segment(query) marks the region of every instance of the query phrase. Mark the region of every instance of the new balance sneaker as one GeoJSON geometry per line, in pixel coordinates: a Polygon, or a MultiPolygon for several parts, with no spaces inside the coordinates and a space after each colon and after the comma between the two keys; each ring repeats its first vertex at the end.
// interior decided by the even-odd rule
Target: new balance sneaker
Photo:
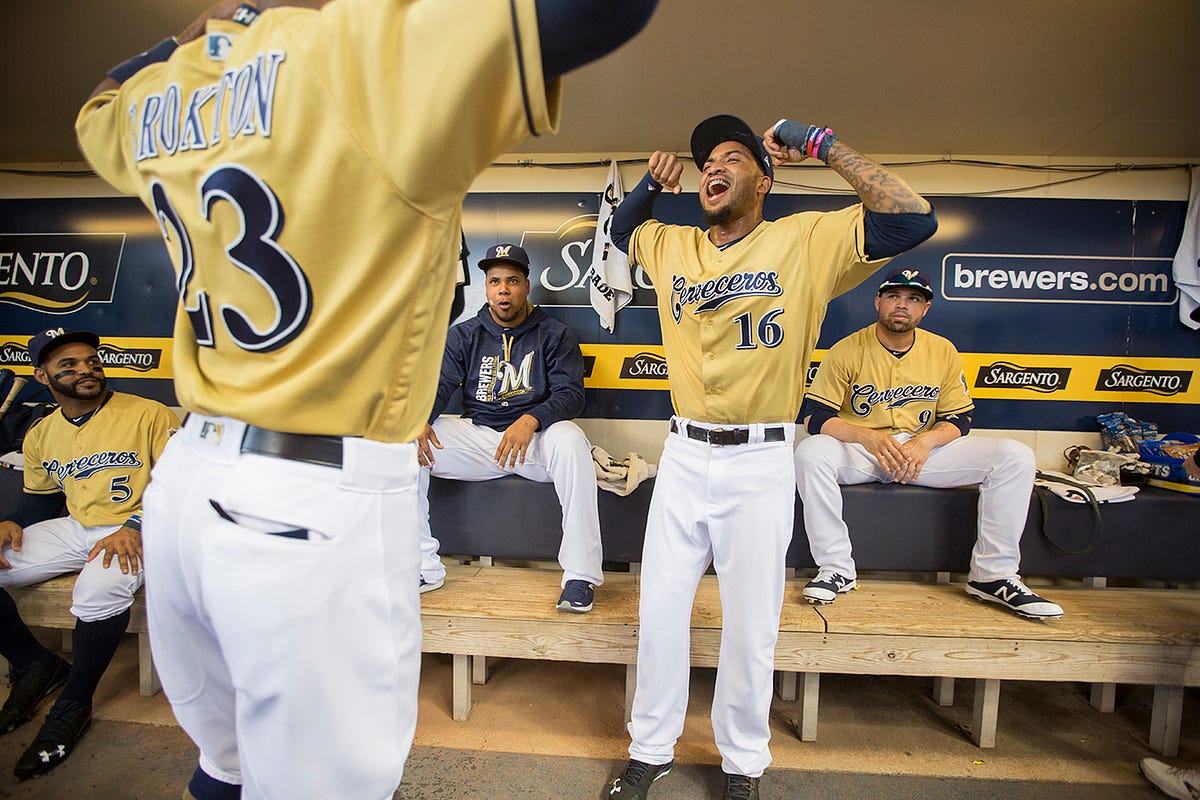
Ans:
{"type": "Polygon", "coordinates": [[[594,585],[582,580],[568,580],[564,586],[557,604],[557,609],[559,610],[577,613],[584,613],[592,611],[594,599],[594,585]]]}
{"type": "Polygon", "coordinates": [[[444,578],[439,579],[432,581],[427,581],[423,576],[419,578],[419,593],[423,594],[441,588],[444,584],[444,578]]]}
{"type": "Polygon", "coordinates": [[[12,731],[32,718],[41,702],[66,682],[71,666],[63,659],[55,657],[54,662],[48,663],[39,662],[28,670],[20,674],[10,670],[10,693],[0,710],[0,736],[12,731]]]}
{"type": "Polygon", "coordinates": [[[73,700],[67,700],[55,704],[48,713],[45,721],[29,747],[18,760],[14,769],[14,775],[20,780],[44,774],[59,766],[73,751],[77,743],[90,726],[92,718],[90,707],[73,700]]]}
{"type": "Polygon", "coordinates": [[[802,591],[803,597],[813,604],[828,604],[833,602],[838,594],[850,591],[856,588],[856,581],[852,578],[848,578],[828,569],[820,569],[815,577],[806,584],[802,591]]]}
{"type": "Polygon", "coordinates": [[[610,782],[608,789],[608,797],[620,800],[645,800],[651,784],[670,773],[674,761],[659,765],[653,765],[631,759],[622,774],[610,782]]]}
{"type": "Polygon", "coordinates": [[[1140,763],[1141,770],[1147,779],[1166,795],[1177,800],[1200,800],[1200,769],[1180,769],[1153,758],[1143,758],[1140,763]]]}
{"type": "Polygon", "coordinates": [[[1034,619],[1055,619],[1063,617],[1063,609],[1058,605],[1048,601],[1031,591],[1019,577],[990,581],[968,581],[964,590],[970,595],[978,599],[999,604],[1023,617],[1034,619]]]}
{"type": "Polygon", "coordinates": [[[759,778],[752,778],[744,775],[726,774],[726,787],[722,800],[759,800],[759,778]]]}

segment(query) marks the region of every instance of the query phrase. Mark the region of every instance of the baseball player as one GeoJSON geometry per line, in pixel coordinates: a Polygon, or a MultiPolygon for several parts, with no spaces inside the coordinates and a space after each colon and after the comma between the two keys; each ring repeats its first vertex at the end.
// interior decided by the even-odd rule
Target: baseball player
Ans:
{"type": "Polygon", "coordinates": [[[142,497],[154,465],[179,421],[172,411],[155,401],[108,390],[98,351],[99,337],[90,332],[59,328],[41,332],[30,339],[28,350],[36,381],[46,385],[60,408],[35,423],[23,442],[25,498],[0,523],[0,654],[11,663],[11,691],[0,712],[0,736],[9,733],[32,718],[41,702],[61,686],[62,690],[29,746],[17,761],[13,774],[22,779],[46,773],[67,759],[90,724],[93,694],[128,625],[134,593],[142,586],[144,576],[141,537],[142,497]],[[4,587],[21,587],[77,570],[71,611],[77,618],[74,634],[74,660],[71,665],[41,645],[21,620],[14,600],[4,587]],[[65,499],[69,516],[59,516],[65,499]]]}
{"type": "Polygon", "coordinates": [[[597,0],[264,0],[257,7],[219,2],[179,35],[113,69],[81,110],[76,125],[81,148],[98,173],[121,191],[139,196],[159,221],[178,277],[179,302],[173,352],[177,396],[190,415],[157,467],[146,497],[146,560],[152,576],[148,609],[155,660],[174,713],[202,751],[188,791],[197,798],[390,798],[399,784],[415,727],[421,646],[416,444],[434,400],[461,237],[461,203],[473,180],[494,158],[531,136],[556,130],[562,74],[615,48],[646,24],[654,0],[610,3],[597,0]]]}
{"type": "Polygon", "coordinates": [[[581,429],[571,421],[584,407],[584,361],[577,338],[569,328],[528,302],[530,265],[526,250],[514,244],[499,244],[489,248],[479,266],[485,273],[486,303],[475,317],[449,329],[437,394],[429,424],[418,438],[419,480],[418,502],[422,557],[420,591],[430,591],[442,586],[445,574],[429,524],[428,484],[430,475],[468,481],[488,480],[514,473],[538,482],[553,482],[561,504],[563,536],[558,559],[564,571],[557,609],[583,614],[593,609],[594,587],[603,583],[602,552],[597,503],[597,486],[589,442],[581,429]],[[454,393],[460,392],[464,410],[463,417],[439,417],[454,393]]]}
{"type": "Polygon", "coordinates": [[[699,199],[707,230],[650,220],[653,200],[664,187],[678,192],[682,165],[675,156],[658,151],[650,157],[650,171],[613,214],[613,241],[647,272],[655,286],[674,409],[649,511],[642,564],[639,648],[628,766],[608,785],[611,798],[644,798],[652,782],[669,773],[687,707],[690,615],[697,583],[711,562],[720,581],[723,630],[711,719],[730,798],[758,798],[758,779],[770,762],[768,717],[772,691],[773,658],[784,587],[784,558],[791,536],[795,497],[790,484],[794,430],[807,366],[828,301],[862,281],[891,256],[929,237],[937,225],[929,204],[894,174],[843,144],[829,130],[781,120],[760,139],[741,119],[723,114],[702,121],[691,134],[691,153],[700,171],[699,199]],[[854,188],[863,202],[831,213],[804,212],[765,222],[761,208],[774,179],[772,158],[797,162],[813,155],[826,162],[854,188]]]}
{"type": "Polygon", "coordinates": [[[856,588],[856,575],[848,530],[842,518],[842,498],[839,486],[879,481],[939,487],[979,484],[978,530],[966,586],[967,593],[1032,618],[1061,618],[1063,609],[1031,592],[1017,575],[1022,535],[1036,470],[1033,451],[1012,439],[968,437],[973,407],[958,352],[947,339],[918,328],[931,305],[933,294],[928,278],[919,270],[905,269],[891,272],[880,286],[875,302],[877,321],[839,341],[826,353],[800,412],[811,435],[796,448],[796,478],[812,555],[819,572],[801,592],[812,603],[832,603],[838,594],[856,588]]]}

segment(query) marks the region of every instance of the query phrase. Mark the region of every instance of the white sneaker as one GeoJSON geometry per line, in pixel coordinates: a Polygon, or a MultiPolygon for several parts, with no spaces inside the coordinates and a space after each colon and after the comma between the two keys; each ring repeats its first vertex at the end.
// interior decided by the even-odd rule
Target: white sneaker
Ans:
{"type": "Polygon", "coordinates": [[[991,581],[968,581],[964,590],[970,595],[982,600],[996,603],[1005,607],[1021,616],[1034,619],[1055,619],[1063,617],[1063,609],[1058,605],[1048,601],[1034,593],[1018,577],[991,581]]]}
{"type": "Polygon", "coordinates": [[[850,591],[856,588],[856,582],[854,578],[848,578],[837,573],[832,570],[823,568],[819,570],[817,575],[804,586],[801,595],[811,603],[818,604],[828,604],[833,602],[838,594],[850,591]]]}
{"type": "Polygon", "coordinates": [[[433,581],[428,581],[422,576],[419,580],[419,593],[423,594],[427,592],[433,591],[442,587],[444,583],[444,577],[433,581]]]}
{"type": "Polygon", "coordinates": [[[1153,758],[1143,758],[1140,763],[1141,770],[1147,779],[1166,795],[1177,800],[1200,800],[1200,769],[1180,769],[1153,758]]]}

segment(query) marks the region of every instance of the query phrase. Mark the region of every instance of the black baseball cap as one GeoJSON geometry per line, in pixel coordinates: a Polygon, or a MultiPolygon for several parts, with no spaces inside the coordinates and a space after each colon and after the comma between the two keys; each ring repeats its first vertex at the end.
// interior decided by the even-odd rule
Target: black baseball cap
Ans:
{"type": "Polygon", "coordinates": [[[909,288],[917,291],[924,295],[927,300],[932,300],[933,292],[929,279],[923,272],[913,269],[901,269],[890,272],[878,290],[877,295],[891,288],[909,288]]]}
{"type": "Polygon", "coordinates": [[[528,255],[524,249],[518,245],[505,243],[501,243],[489,247],[484,256],[478,263],[479,268],[485,271],[495,264],[506,263],[519,268],[527,278],[530,271],[530,263],[528,255]]]}
{"type": "Polygon", "coordinates": [[[59,327],[40,332],[31,338],[28,347],[31,365],[38,368],[50,351],[58,347],[74,342],[85,342],[95,349],[99,349],[100,339],[95,333],[79,330],[70,330],[59,327]]]}
{"type": "Polygon", "coordinates": [[[774,178],[772,161],[764,146],[761,138],[740,118],[730,115],[717,115],[705,119],[696,126],[691,135],[691,150],[695,164],[702,171],[713,149],[723,142],[731,141],[743,144],[758,161],[764,172],[773,182],[774,178]]]}

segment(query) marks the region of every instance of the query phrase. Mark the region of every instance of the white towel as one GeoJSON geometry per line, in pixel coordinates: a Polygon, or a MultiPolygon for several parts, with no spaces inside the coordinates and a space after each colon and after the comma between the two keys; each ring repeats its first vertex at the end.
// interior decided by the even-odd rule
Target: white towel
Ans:
{"type": "Polygon", "coordinates": [[[1191,171],[1191,184],[1189,205],[1180,244],[1173,261],[1173,278],[1180,292],[1179,309],[1181,323],[1192,329],[1200,329],[1200,246],[1200,167],[1193,167],[1191,171]]]}
{"type": "Polygon", "coordinates": [[[625,458],[619,461],[615,459],[603,449],[598,446],[592,446],[591,451],[599,488],[624,496],[628,495],[644,480],[654,477],[657,471],[657,465],[649,464],[639,453],[629,452],[625,458]]]}
{"type": "Polygon", "coordinates": [[[624,192],[617,162],[614,157],[611,162],[606,186],[602,195],[593,247],[589,292],[592,306],[598,315],[602,326],[611,333],[615,328],[615,317],[617,312],[632,300],[633,288],[628,256],[613,245],[611,237],[611,214],[624,197],[624,192]]]}

